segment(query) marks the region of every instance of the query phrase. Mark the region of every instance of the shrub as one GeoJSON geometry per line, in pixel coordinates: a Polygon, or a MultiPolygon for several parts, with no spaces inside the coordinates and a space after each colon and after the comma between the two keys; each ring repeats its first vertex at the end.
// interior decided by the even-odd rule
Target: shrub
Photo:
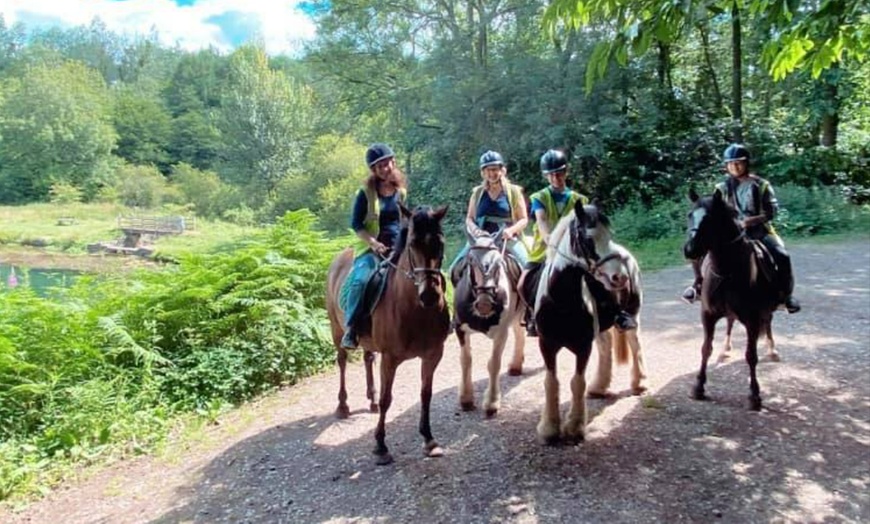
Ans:
{"type": "Polygon", "coordinates": [[[49,193],[50,201],[51,203],[61,205],[81,202],[83,195],[82,191],[74,185],[64,182],[55,182],[50,188],[49,193]]]}

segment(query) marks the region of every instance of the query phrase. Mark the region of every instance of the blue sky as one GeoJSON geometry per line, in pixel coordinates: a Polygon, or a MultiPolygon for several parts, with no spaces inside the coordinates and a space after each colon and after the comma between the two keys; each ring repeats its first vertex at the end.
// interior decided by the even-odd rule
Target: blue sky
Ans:
{"type": "Polygon", "coordinates": [[[69,27],[88,24],[96,17],[101,18],[112,31],[128,35],[147,34],[156,29],[161,41],[168,45],[177,45],[188,50],[196,50],[211,46],[227,51],[253,39],[263,42],[269,54],[292,54],[315,35],[315,27],[311,20],[296,4],[304,3],[298,0],[284,1],[280,0],[0,0],[0,12],[8,26],[20,21],[30,28],[58,26],[69,27]]]}

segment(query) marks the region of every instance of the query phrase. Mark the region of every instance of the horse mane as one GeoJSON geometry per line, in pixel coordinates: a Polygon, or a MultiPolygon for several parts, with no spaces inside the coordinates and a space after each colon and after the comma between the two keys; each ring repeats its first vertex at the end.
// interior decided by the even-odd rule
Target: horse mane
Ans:
{"type": "Polygon", "coordinates": [[[399,236],[392,250],[389,261],[393,266],[397,265],[402,254],[407,244],[407,241],[409,229],[409,221],[403,219],[399,236]]]}
{"type": "Polygon", "coordinates": [[[571,223],[576,217],[576,213],[573,212],[560,219],[552,231],[550,237],[547,248],[547,258],[552,259],[558,251],[556,248],[562,241],[565,235],[568,231],[571,223]]]}

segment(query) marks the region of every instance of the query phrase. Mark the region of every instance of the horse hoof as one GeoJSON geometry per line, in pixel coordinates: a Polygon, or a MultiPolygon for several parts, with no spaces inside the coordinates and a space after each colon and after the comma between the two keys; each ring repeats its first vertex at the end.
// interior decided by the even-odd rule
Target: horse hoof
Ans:
{"type": "Polygon", "coordinates": [[[444,455],[444,450],[437,442],[433,441],[424,445],[424,453],[426,457],[434,458],[443,457],[444,455]]]}
{"type": "Polygon", "coordinates": [[[382,454],[377,454],[375,463],[379,466],[383,466],[392,464],[394,460],[392,456],[389,452],[385,452],[382,454]]]}
{"type": "Polygon", "coordinates": [[[695,400],[704,401],[702,400],[707,400],[705,393],[703,388],[701,388],[695,387],[697,388],[693,388],[691,397],[695,400]]]}
{"type": "Polygon", "coordinates": [[[498,410],[497,408],[487,408],[485,411],[485,417],[488,418],[492,418],[497,414],[498,410]]]}
{"type": "Polygon", "coordinates": [[[553,447],[557,446],[561,444],[561,439],[559,435],[539,436],[539,441],[544,445],[548,446],[553,447]]]}
{"type": "Polygon", "coordinates": [[[520,366],[519,368],[509,367],[508,371],[508,375],[510,376],[514,376],[514,377],[523,375],[522,374],[522,369],[520,366]]]}
{"type": "Polygon", "coordinates": [[[649,389],[645,386],[636,386],[631,389],[631,391],[632,395],[636,396],[640,396],[645,394],[648,390],[649,389]]]}
{"type": "Polygon", "coordinates": [[[370,404],[369,411],[372,413],[379,413],[379,404],[374,402],[373,402],[371,403],[370,404]]]}
{"type": "Polygon", "coordinates": [[[772,362],[777,362],[781,361],[780,356],[777,352],[773,352],[773,353],[768,354],[768,359],[772,362]]]}
{"type": "Polygon", "coordinates": [[[731,355],[730,353],[726,353],[722,352],[724,353],[720,353],[717,359],[717,363],[722,363],[727,362],[731,359],[731,355]]]}
{"type": "Polygon", "coordinates": [[[575,435],[565,435],[563,439],[564,443],[571,445],[576,445],[581,443],[586,440],[584,434],[577,434],[575,435]]]}
{"type": "Polygon", "coordinates": [[[761,411],[762,406],[762,402],[760,398],[750,396],[749,399],[749,409],[752,411],[761,411]]]}
{"type": "Polygon", "coordinates": [[[460,402],[461,409],[466,412],[473,411],[476,409],[473,401],[469,402],[460,402]]]}
{"type": "Polygon", "coordinates": [[[339,419],[347,419],[350,415],[350,411],[348,405],[339,405],[335,411],[335,416],[339,419]]]}
{"type": "Polygon", "coordinates": [[[603,399],[612,398],[614,395],[606,391],[602,391],[598,390],[594,391],[590,390],[587,393],[587,397],[593,399],[603,399]]]}

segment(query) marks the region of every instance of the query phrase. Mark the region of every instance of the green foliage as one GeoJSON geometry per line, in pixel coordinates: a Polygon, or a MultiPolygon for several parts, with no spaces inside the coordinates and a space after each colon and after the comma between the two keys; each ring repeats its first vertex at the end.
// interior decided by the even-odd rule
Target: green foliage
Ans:
{"type": "Polygon", "coordinates": [[[153,96],[139,93],[131,89],[122,89],[117,92],[113,112],[115,129],[118,135],[116,154],[131,164],[146,165],[156,165],[165,171],[169,160],[167,149],[172,127],[171,116],[160,100],[153,96]]]}
{"type": "Polygon", "coordinates": [[[129,207],[151,208],[169,199],[168,185],[166,180],[155,167],[131,165],[127,164],[120,167],[117,173],[118,180],[116,187],[120,202],[129,207]]]}
{"type": "Polygon", "coordinates": [[[227,87],[222,98],[219,123],[227,150],[223,167],[226,177],[249,191],[249,202],[262,203],[264,196],[273,196],[280,182],[292,174],[298,173],[298,167],[310,142],[314,118],[311,90],[288,79],[284,75],[269,69],[268,60],[263,50],[248,46],[239,49],[231,56],[227,87]]]}
{"type": "Polygon", "coordinates": [[[804,187],[793,185],[784,185],[776,188],[776,194],[780,204],[780,210],[774,223],[777,231],[787,238],[791,236],[805,236],[834,233],[850,230],[867,230],[870,225],[870,209],[849,204],[848,194],[841,190],[830,187],[804,187]]]}
{"type": "Polygon", "coordinates": [[[172,183],[182,194],[186,202],[192,204],[198,216],[208,218],[216,218],[221,216],[239,203],[240,197],[237,189],[221,181],[216,173],[209,171],[201,171],[185,163],[180,163],[172,168],[170,177],[172,183]]]}
{"type": "Polygon", "coordinates": [[[8,80],[3,87],[3,104],[0,108],[0,156],[3,160],[0,170],[0,202],[12,203],[47,199],[51,183],[64,182],[83,188],[97,188],[117,136],[111,124],[109,97],[106,88],[98,74],[80,63],[67,62],[57,66],[38,66],[30,68],[22,77],[8,80]]]}
{"type": "Polygon", "coordinates": [[[62,182],[53,183],[49,190],[49,199],[52,204],[69,204],[81,202],[83,195],[80,189],[70,184],[62,182]]]}
{"type": "Polygon", "coordinates": [[[275,226],[254,236],[231,253],[182,257],[177,267],[98,280],[83,278],[59,300],[41,299],[25,287],[0,292],[0,424],[0,499],[33,483],[46,483],[59,464],[91,460],[101,455],[146,451],[163,437],[174,414],[198,410],[208,413],[223,402],[237,402],[277,386],[291,383],[332,363],[334,355],[326,324],[323,293],[327,266],[339,246],[316,231],[313,214],[303,211],[286,214],[275,226]]]}

